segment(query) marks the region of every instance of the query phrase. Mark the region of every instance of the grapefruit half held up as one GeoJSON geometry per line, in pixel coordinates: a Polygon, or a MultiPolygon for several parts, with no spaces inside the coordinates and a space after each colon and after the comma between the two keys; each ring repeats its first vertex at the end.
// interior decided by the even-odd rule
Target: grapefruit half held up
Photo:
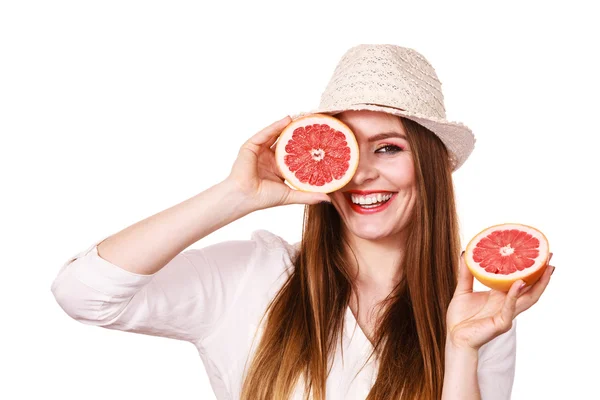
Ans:
{"type": "Polygon", "coordinates": [[[328,115],[320,114],[312,114],[300,118],[290,123],[280,134],[275,151],[276,162],[281,173],[289,185],[296,189],[303,191],[329,193],[337,190],[346,185],[352,178],[358,165],[359,155],[358,145],[354,134],[350,128],[338,119],[328,115]]]}
{"type": "Polygon", "coordinates": [[[508,291],[514,282],[521,279],[528,285],[534,284],[542,276],[549,257],[549,244],[545,235],[540,231],[530,226],[514,223],[508,223],[488,227],[471,239],[466,248],[464,256],[466,265],[476,279],[487,287],[502,291],[508,291]]]}

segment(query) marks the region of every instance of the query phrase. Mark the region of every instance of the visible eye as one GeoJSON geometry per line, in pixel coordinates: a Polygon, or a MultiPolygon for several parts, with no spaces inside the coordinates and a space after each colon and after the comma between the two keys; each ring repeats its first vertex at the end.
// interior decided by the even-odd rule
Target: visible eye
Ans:
{"type": "Polygon", "coordinates": [[[379,148],[374,152],[379,153],[393,154],[403,150],[403,149],[398,146],[392,145],[385,145],[379,148]],[[379,151],[383,149],[386,151],[379,151]]]}

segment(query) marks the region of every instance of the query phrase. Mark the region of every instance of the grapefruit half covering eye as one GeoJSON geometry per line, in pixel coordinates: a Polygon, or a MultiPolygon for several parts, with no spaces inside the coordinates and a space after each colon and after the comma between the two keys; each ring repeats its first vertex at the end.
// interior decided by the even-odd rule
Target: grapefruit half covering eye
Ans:
{"type": "Polygon", "coordinates": [[[471,239],[466,248],[464,256],[466,265],[476,279],[487,287],[502,291],[508,291],[514,282],[521,279],[528,285],[534,284],[542,276],[549,257],[549,244],[545,235],[540,231],[530,226],[516,223],[508,223],[488,227],[471,239]]]}
{"type": "Polygon", "coordinates": [[[350,128],[341,121],[331,116],[322,114],[312,114],[300,118],[290,123],[281,133],[277,143],[275,152],[276,162],[281,173],[289,185],[301,191],[329,193],[338,190],[347,184],[352,178],[358,165],[359,157],[358,145],[354,134],[350,128]]]}

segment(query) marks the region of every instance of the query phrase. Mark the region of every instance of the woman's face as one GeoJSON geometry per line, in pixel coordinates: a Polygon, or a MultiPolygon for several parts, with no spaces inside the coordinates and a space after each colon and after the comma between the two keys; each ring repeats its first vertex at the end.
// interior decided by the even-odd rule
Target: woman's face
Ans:
{"type": "Polygon", "coordinates": [[[407,141],[405,131],[399,117],[384,113],[369,111],[346,111],[335,116],[353,129],[359,146],[360,158],[358,167],[351,181],[341,189],[329,194],[349,233],[364,239],[375,240],[399,236],[407,225],[416,200],[416,190],[412,152],[407,141]]]}

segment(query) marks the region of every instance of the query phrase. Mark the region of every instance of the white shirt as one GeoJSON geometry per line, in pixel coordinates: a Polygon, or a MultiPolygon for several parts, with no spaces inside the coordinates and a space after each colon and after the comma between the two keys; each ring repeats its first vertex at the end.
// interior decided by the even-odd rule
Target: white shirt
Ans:
{"type": "MultiPolygon", "coordinates": [[[[58,303],[69,316],[83,323],[106,328],[185,340],[195,345],[203,362],[217,400],[239,399],[246,358],[254,352],[263,331],[259,330],[253,345],[253,338],[267,306],[293,270],[292,258],[299,248],[299,244],[291,245],[281,238],[265,230],[253,232],[250,240],[223,242],[200,249],[189,249],[179,254],[154,275],[135,274],[105,260],[98,255],[97,246],[104,238],[71,258],[63,265],[52,285],[52,291],[58,303]]],[[[344,400],[365,399],[376,378],[378,363],[374,356],[355,378],[373,348],[357,323],[349,307],[346,311],[343,338],[343,364],[338,346],[327,382],[327,400],[344,400]]],[[[513,328],[482,347],[479,352],[478,377],[483,400],[510,400],[515,368],[516,338],[516,322],[513,328]]],[[[302,399],[301,381],[292,399],[302,399]]]]}

